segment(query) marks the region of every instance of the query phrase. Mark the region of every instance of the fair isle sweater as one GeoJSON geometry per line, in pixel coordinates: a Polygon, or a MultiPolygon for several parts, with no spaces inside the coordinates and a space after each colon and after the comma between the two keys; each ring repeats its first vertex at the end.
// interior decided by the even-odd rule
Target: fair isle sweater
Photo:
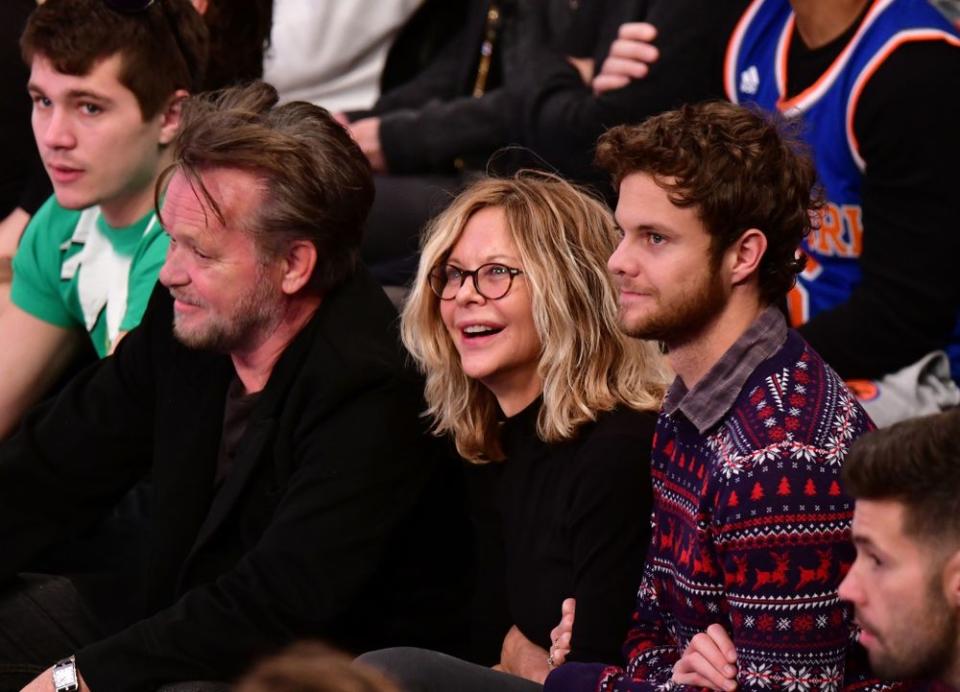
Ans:
{"type": "Polygon", "coordinates": [[[852,653],[856,633],[849,609],[839,601],[835,590],[855,556],[849,537],[854,502],[840,487],[840,468],[853,440],[873,425],[839,378],[774,309],[767,309],[699,383],[687,393],[680,380],[672,387],[658,421],[651,460],[654,489],[653,532],[633,619],[624,647],[626,668],[569,662],[550,673],[545,690],[599,690],[604,692],[669,688],[672,668],[693,636],[717,621],[727,629],[738,651],[738,682],[740,690],[827,690],[872,688],[862,656],[852,653]]]}

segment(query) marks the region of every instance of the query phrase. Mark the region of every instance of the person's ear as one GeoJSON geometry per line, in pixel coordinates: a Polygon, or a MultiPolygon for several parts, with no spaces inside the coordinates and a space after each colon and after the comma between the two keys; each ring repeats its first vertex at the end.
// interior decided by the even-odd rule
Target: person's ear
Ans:
{"type": "Polygon", "coordinates": [[[755,228],[750,228],[743,232],[739,238],[727,249],[724,259],[728,269],[732,286],[746,282],[758,274],[760,264],[767,248],[767,239],[763,232],[755,228]]]}
{"type": "Polygon", "coordinates": [[[942,579],[945,596],[950,606],[955,610],[960,610],[960,549],[948,557],[944,563],[942,570],[942,579]]]}
{"type": "Polygon", "coordinates": [[[292,296],[306,286],[312,276],[317,263],[317,250],[314,244],[305,240],[298,240],[291,243],[283,259],[283,274],[281,286],[284,293],[292,296]]]}
{"type": "Polygon", "coordinates": [[[201,15],[205,14],[209,6],[209,0],[191,0],[193,5],[197,12],[201,15]]]}
{"type": "Polygon", "coordinates": [[[185,89],[179,89],[170,96],[165,107],[160,115],[161,119],[161,126],[159,142],[162,145],[167,145],[173,141],[179,129],[181,122],[183,104],[190,95],[185,89]]]}

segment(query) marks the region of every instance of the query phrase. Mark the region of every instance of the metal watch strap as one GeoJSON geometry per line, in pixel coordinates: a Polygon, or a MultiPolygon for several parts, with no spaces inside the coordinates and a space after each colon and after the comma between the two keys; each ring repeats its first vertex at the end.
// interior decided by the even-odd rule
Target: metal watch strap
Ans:
{"type": "Polygon", "coordinates": [[[76,666],[75,658],[72,654],[70,657],[61,660],[54,664],[52,671],[52,677],[54,689],[58,692],[78,692],[79,688],[79,677],[76,666]]]}

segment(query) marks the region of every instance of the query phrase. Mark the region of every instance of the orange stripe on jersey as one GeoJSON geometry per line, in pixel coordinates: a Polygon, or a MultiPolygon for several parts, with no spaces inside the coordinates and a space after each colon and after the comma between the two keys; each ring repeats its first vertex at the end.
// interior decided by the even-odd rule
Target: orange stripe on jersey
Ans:
{"type": "Polygon", "coordinates": [[[791,14],[786,23],[776,48],[775,72],[775,76],[778,87],[778,93],[777,108],[782,112],[790,107],[784,99],[788,87],[787,74],[788,72],[787,65],[790,47],[792,40],[796,19],[795,14],[791,14]]]}
{"type": "MultiPolygon", "coordinates": [[[[782,113],[795,108],[803,110],[807,100],[816,98],[819,93],[825,90],[837,77],[863,35],[879,14],[890,4],[893,0],[872,0],[872,4],[855,35],[835,59],[828,69],[810,86],[792,98],[778,100],[777,107],[782,113]]],[[[777,66],[784,84],[787,85],[786,57],[788,53],[788,46],[783,46],[783,64],[777,66]]]]}
{"type": "Polygon", "coordinates": [[[738,103],[737,94],[737,87],[736,60],[739,53],[743,38],[747,28],[765,0],[753,0],[738,22],[728,42],[724,60],[724,86],[728,100],[734,103],[738,103]]]}
{"type": "Polygon", "coordinates": [[[846,110],[846,132],[851,154],[855,162],[862,172],[865,168],[865,163],[860,154],[860,147],[854,131],[853,124],[859,99],[866,84],[888,57],[899,47],[910,42],[942,40],[960,48],[960,39],[944,31],[936,29],[915,29],[901,32],[891,37],[867,64],[858,76],[851,91],[846,110]]]}

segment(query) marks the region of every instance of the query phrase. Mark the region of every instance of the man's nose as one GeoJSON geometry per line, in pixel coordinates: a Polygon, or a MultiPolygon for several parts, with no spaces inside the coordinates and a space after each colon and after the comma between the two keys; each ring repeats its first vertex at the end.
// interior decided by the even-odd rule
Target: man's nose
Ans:
{"type": "Polygon", "coordinates": [[[857,579],[857,562],[855,561],[837,588],[838,596],[841,600],[853,603],[859,602],[862,594],[857,579]]]}
{"type": "Polygon", "coordinates": [[[41,126],[43,130],[38,138],[48,149],[70,149],[76,147],[76,140],[71,119],[64,109],[53,106],[42,120],[41,126]]]}
{"type": "Polygon", "coordinates": [[[612,275],[631,275],[636,274],[637,262],[625,238],[621,240],[609,258],[607,264],[608,269],[612,275]]]}
{"type": "Polygon", "coordinates": [[[188,282],[187,274],[182,265],[177,249],[172,244],[168,249],[164,263],[161,268],[158,277],[159,282],[167,287],[182,286],[188,282]]]}

